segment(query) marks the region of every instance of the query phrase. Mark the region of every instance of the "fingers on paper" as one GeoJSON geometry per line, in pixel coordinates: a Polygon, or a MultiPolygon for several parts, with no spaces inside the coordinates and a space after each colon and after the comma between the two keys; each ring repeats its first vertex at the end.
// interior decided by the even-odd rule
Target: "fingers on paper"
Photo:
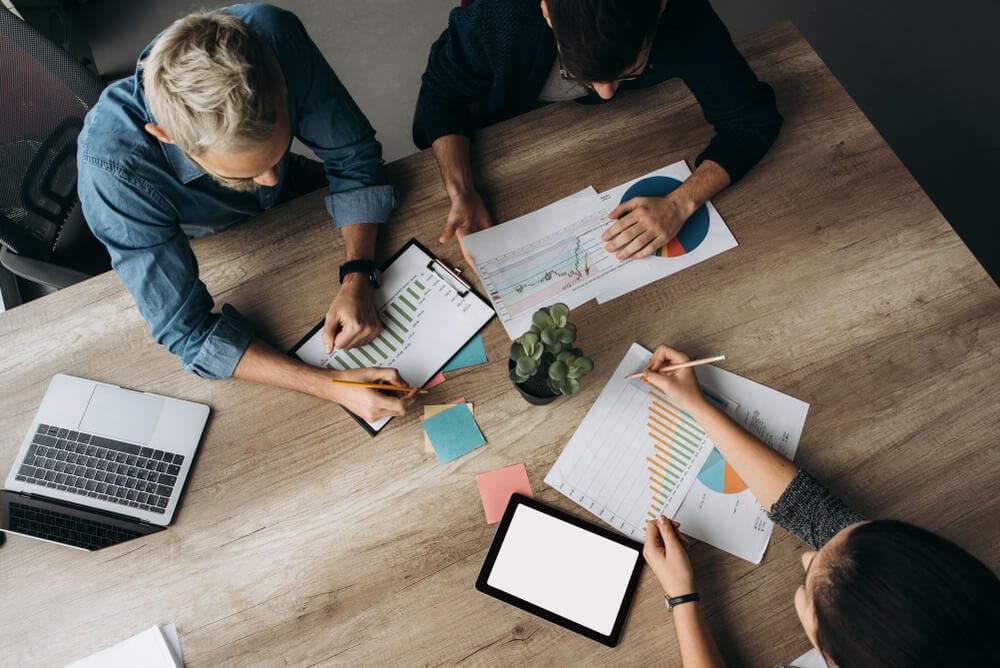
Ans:
{"type": "Polygon", "coordinates": [[[650,519],[646,524],[646,531],[643,554],[647,561],[662,555],[664,546],[662,535],[656,521],[650,519]]]}
{"type": "Polygon", "coordinates": [[[640,198],[633,198],[621,203],[611,212],[608,217],[617,221],[614,225],[602,234],[602,240],[607,241],[623,229],[624,225],[616,230],[615,227],[621,223],[624,216],[632,211],[639,203],[640,198]]]}
{"type": "Polygon", "coordinates": [[[691,358],[684,353],[664,344],[660,344],[654,352],[647,367],[648,371],[657,372],[661,367],[688,362],[691,358]]]}
{"type": "Polygon", "coordinates": [[[689,549],[690,545],[689,541],[678,531],[680,524],[661,515],[656,522],[656,526],[662,542],[665,548],[676,550],[679,548],[685,552],[689,549]]]}

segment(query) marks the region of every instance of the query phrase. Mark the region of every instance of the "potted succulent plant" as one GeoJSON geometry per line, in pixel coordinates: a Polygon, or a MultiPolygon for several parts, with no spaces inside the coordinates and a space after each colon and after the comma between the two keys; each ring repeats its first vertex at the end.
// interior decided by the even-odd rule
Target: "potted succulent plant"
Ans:
{"type": "Polygon", "coordinates": [[[540,309],[533,314],[531,328],[511,344],[509,368],[509,377],[527,401],[534,404],[548,403],[561,395],[576,393],[580,388],[580,378],[593,369],[593,362],[582,354],[581,350],[572,346],[576,339],[576,326],[568,320],[570,309],[562,302],[540,309]]]}

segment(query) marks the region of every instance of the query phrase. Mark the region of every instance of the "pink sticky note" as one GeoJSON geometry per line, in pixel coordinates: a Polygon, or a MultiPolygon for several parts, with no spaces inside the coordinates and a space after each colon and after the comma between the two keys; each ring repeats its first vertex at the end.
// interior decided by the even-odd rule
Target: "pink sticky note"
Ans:
{"type": "Polygon", "coordinates": [[[526,471],[525,464],[522,463],[476,475],[476,479],[488,524],[496,523],[501,519],[512,494],[520,493],[529,497],[534,497],[526,471]]]}
{"type": "Polygon", "coordinates": [[[425,383],[422,389],[429,389],[446,381],[446,379],[443,373],[439,372],[425,383]]]}

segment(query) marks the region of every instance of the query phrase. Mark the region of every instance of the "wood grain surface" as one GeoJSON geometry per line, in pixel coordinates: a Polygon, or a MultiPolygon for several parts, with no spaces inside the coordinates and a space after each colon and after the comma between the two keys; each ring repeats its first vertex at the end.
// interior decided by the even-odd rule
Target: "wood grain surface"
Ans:
{"type": "MultiPolygon", "coordinates": [[[[655,578],[646,570],[619,648],[609,649],[475,592],[473,584],[494,531],[484,520],[474,474],[524,461],[537,497],[584,517],[586,513],[543,483],[543,478],[633,340],[649,347],[666,341],[696,357],[724,351],[725,367],[811,404],[797,460],[864,514],[914,521],[960,543],[996,570],[1000,561],[996,488],[1000,466],[1000,293],[887,145],[794,27],[783,23],[739,42],[758,75],[774,87],[786,123],[774,148],[746,178],[713,200],[741,245],[737,248],[617,300],[575,310],[580,344],[597,364],[581,392],[544,407],[528,406],[506,379],[507,338],[496,320],[483,333],[490,364],[451,373],[423,402],[472,401],[488,445],[445,466],[423,452],[418,408],[371,439],[338,407],[308,396],[236,380],[206,381],[181,370],[178,360],[153,342],[130,297],[111,273],[0,315],[0,462],[11,463],[52,374],[63,372],[207,403],[213,410],[184,499],[170,530],[90,554],[12,535],[0,552],[0,665],[55,666],[102,649],[156,623],[176,623],[188,666],[534,665],[677,665],[674,632],[655,578]]],[[[691,163],[713,134],[684,85],[674,81],[600,105],[555,104],[485,130],[476,144],[476,171],[497,220],[510,220],[591,184],[601,191],[682,158],[691,163]]],[[[203,279],[219,305],[229,301],[256,324],[262,337],[288,349],[321,318],[336,290],[343,246],[317,192],[194,245],[203,279]]],[[[803,545],[778,528],[760,567],[700,543],[691,550],[707,618],[730,665],[765,666],[794,658],[809,646],[792,609],[803,545]]],[[[425,151],[387,166],[401,203],[379,242],[383,258],[414,236],[459,267],[464,265],[456,245],[437,246],[449,206],[432,155],[425,151]]]]}

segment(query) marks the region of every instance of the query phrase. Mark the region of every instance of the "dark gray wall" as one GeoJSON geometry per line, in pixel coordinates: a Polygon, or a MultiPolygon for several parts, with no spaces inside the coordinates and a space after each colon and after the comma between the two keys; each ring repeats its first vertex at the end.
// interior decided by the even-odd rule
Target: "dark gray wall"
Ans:
{"type": "Polygon", "coordinates": [[[782,0],[713,0],[713,6],[736,37],[790,18],[845,87],[990,274],[1000,284],[1000,217],[997,213],[1000,175],[1000,7],[998,0],[960,0],[954,2],[863,0],[827,0],[811,3],[782,0]]]}

